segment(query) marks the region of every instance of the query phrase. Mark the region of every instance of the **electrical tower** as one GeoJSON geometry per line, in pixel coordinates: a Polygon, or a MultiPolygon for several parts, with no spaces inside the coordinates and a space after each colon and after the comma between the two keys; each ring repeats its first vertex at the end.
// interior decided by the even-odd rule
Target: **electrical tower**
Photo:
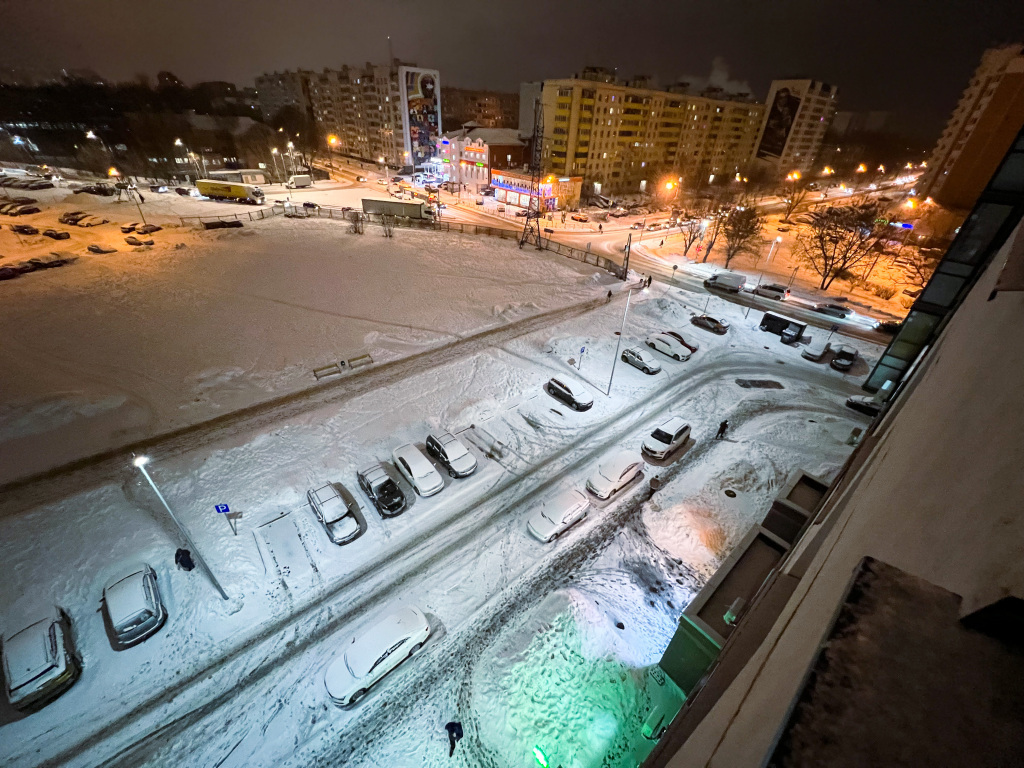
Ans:
{"type": "Polygon", "coordinates": [[[531,233],[535,233],[537,249],[542,251],[542,227],[541,220],[544,213],[544,204],[540,192],[540,184],[542,169],[543,141],[543,113],[541,99],[535,100],[534,111],[534,122],[532,140],[530,165],[531,185],[531,196],[523,231],[519,245],[521,249],[529,241],[531,233]]]}

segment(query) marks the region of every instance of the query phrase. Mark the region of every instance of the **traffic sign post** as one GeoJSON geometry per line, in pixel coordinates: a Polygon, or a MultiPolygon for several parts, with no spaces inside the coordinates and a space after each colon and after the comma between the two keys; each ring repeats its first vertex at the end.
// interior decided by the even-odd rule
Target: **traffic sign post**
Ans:
{"type": "Polygon", "coordinates": [[[234,535],[237,535],[237,523],[235,522],[241,513],[232,513],[228,504],[217,504],[215,507],[215,511],[219,514],[224,514],[234,535]]]}

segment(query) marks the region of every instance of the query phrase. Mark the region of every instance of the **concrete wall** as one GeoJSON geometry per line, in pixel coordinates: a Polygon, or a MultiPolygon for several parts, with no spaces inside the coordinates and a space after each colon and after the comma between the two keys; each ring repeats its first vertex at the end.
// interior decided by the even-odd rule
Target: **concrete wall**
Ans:
{"type": "Polygon", "coordinates": [[[1021,512],[1024,484],[1024,293],[1005,293],[987,301],[1012,242],[1011,238],[957,313],[901,401],[880,428],[878,444],[834,509],[835,523],[763,644],[669,765],[726,768],[762,765],[857,563],[867,554],[961,595],[965,613],[1007,594],[1024,595],[1024,516],[1021,512]]]}

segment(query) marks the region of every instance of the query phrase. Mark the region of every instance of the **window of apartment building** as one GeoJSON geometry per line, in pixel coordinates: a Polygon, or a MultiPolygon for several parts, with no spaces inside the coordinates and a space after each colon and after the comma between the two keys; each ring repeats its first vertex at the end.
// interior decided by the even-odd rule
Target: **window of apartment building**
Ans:
{"type": "Polygon", "coordinates": [[[563,98],[567,97],[571,98],[572,92],[572,88],[559,88],[557,94],[559,98],[563,98]]]}

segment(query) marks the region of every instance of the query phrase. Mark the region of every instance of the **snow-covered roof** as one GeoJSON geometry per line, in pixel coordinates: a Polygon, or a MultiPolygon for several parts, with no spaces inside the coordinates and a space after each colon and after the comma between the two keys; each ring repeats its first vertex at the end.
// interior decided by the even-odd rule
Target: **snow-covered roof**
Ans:
{"type": "Polygon", "coordinates": [[[138,569],[107,586],[104,592],[104,598],[111,621],[115,627],[120,626],[140,613],[149,609],[149,602],[144,585],[144,569],[138,569]]]}
{"type": "Polygon", "coordinates": [[[345,655],[348,667],[357,678],[365,677],[379,657],[402,639],[411,635],[415,628],[423,622],[423,617],[420,611],[413,607],[406,607],[386,617],[370,628],[350,646],[345,655]]]}
{"type": "Polygon", "coordinates": [[[4,671],[11,689],[19,687],[36,678],[55,664],[55,649],[50,638],[50,629],[55,619],[51,616],[37,621],[4,641],[3,652],[6,669],[4,671]]]}
{"type": "Polygon", "coordinates": [[[521,140],[517,129],[472,127],[468,124],[461,129],[445,133],[441,136],[450,140],[461,139],[477,142],[481,142],[487,145],[502,146],[510,145],[517,146],[525,146],[525,142],[521,140]]]}

